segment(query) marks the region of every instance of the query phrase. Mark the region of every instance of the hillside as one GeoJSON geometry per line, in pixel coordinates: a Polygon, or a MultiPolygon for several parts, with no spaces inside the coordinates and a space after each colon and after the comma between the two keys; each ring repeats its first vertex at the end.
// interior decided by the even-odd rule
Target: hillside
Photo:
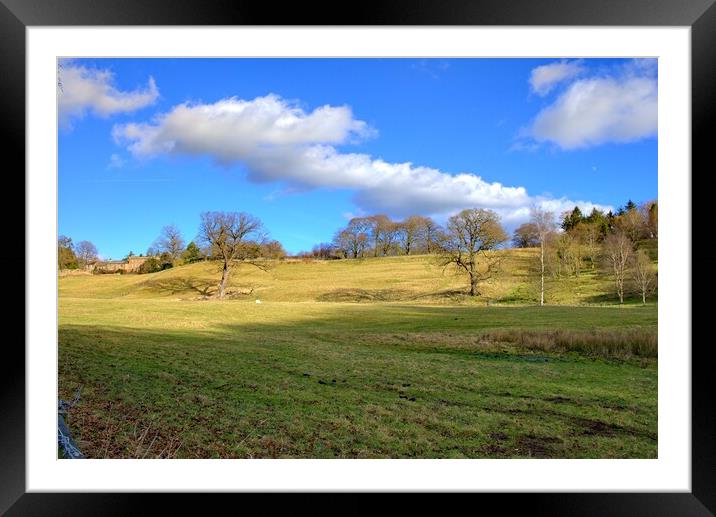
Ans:
{"type": "Polygon", "coordinates": [[[59,394],[70,401],[81,388],[81,399],[66,418],[82,452],[91,458],[352,458],[469,457],[652,458],[657,456],[657,305],[618,307],[609,293],[611,282],[591,272],[549,285],[548,307],[533,306],[527,273],[531,250],[509,250],[504,253],[504,272],[475,299],[465,296],[465,282],[424,256],[330,261],[283,261],[266,273],[244,265],[236,270],[231,287],[237,294],[222,303],[201,301],[215,290],[219,277],[217,264],[198,263],[147,275],[82,275],[59,277],[59,394]],[[602,299],[612,307],[586,306],[602,299]]]}
{"type": "MultiPolygon", "coordinates": [[[[465,277],[457,274],[451,269],[444,270],[432,256],[406,256],[327,261],[290,259],[274,263],[267,273],[249,265],[242,265],[236,268],[231,278],[229,292],[235,299],[290,302],[399,302],[439,304],[450,303],[532,304],[537,300],[536,280],[529,272],[537,253],[536,249],[512,249],[498,252],[502,257],[502,273],[482,287],[482,296],[472,299],[464,294],[466,289],[465,277]]],[[[198,299],[214,293],[220,276],[218,263],[201,262],[147,275],[85,275],[61,277],[58,282],[60,298],[164,298],[188,300],[198,299]]],[[[570,304],[615,303],[610,279],[597,272],[586,269],[576,278],[547,279],[547,302],[555,304],[570,304]]]]}

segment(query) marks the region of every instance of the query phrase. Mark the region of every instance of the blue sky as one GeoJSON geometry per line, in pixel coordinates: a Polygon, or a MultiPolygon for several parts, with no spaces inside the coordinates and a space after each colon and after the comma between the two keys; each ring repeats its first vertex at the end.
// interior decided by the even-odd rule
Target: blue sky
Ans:
{"type": "Polygon", "coordinates": [[[462,208],[483,207],[497,210],[508,230],[525,221],[530,207],[537,204],[558,213],[577,204],[584,209],[618,207],[630,199],[639,202],[657,198],[656,60],[564,59],[88,59],[65,61],[60,68],[58,233],[94,243],[104,259],[145,252],[165,225],[177,224],[187,242],[195,237],[201,211],[244,211],[261,218],[270,234],[292,252],[310,249],[314,244],[328,240],[353,215],[385,213],[398,219],[411,214],[431,215],[440,221],[462,208]]]}

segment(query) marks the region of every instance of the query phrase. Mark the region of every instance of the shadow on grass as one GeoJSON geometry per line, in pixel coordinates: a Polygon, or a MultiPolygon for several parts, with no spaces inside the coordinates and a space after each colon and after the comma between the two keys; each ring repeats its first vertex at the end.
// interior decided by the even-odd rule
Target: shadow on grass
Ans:
{"type": "MultiPolygon", "coordinates": [[[[85,386],[82,399],[67,421],[83,452],[93,458],[242,457],[446,457],[455,452],[465,457],[597,457],[616,451],[627,457],[655,456],[655,420],[640,413],[644,399],[634,399],[636,410],[622,402],[604,409],[612,398],[621,398],[627,380],[620,367],[613,369],[614,384],[575,379],[539,384],[545,370],[566,371],[571,361],[524,361],[524,351],[481,342],[468,324],[486,316],[493,328],[523,323],[528,310],[398,307],[395,316],[404,329],[376,326],[372,332],[356,332],[356,313],[342,313],[313,320],[272,323],[221,324],[212,329],[125,328],[116,326],[63,325],[60,329],[59,395],[66,398],[80,385],[85,386]],[[430,322],[435,332],[415,333],[415,321],[430,322]],[[525,375],[520,388],[515,388],[516,368],[525,375]],[[475,379],[473,368],[485,368],[482,375],[475,379]],[[604,449],[592,449],[595,439],[604,449]],[[464,420],[464,428],[452,429],[464,420]],[[489,434],[505,433],[498,439],[489,434]]],[[[549,321],[570,312],[559,310],[540,313],[549,321]]],[[[611,366],[579,363],[577,371],[611,366]]],[[[641,375],[638,368],[629,372],[651,378],[653,369],[641,375]]]]}
{"type": "Polygon", "coordinates": [[[216,282],[211,282],[188,278],[179,277],[177,278],[148,280],[143,282],[142,286],[147,289],[155,291],[162,294],[169,294],[171,295],[180,293],[193,292],[203,296],[211,296],[217,292],[216,282]]]}
{"type": "MultiPolygon", "coordinates": [[[[637,294],[625,294],[624,299],[624,303],[620,305],[618,295],[615,293],[607,293],[605,294],[595,295],[584,298],[584,302],[589,303],[603,305],[613,305],[618,306],[622,305],[631,306],[637,305],[642,306],[643,304],[641,295],[637,294]]],[[[658,295],[649,295],[646,300],[647,304],[652,304],[658,301],[658,295]]]]}
{"type": "Polygon", "coordinates": [[[356,303],[375,302],[404,302],[424,300],[438,300],[442,299],[446,300],[479,299],[476,297],[470,297],[467,291],[456,289],[449,289],[415,294],[415,291],[396,289],[371,289],[349,288],[343,288],[341,289],[336,289],[330,292],[319,295],[315,300],[319,302],[352,302],[356,303]]]}

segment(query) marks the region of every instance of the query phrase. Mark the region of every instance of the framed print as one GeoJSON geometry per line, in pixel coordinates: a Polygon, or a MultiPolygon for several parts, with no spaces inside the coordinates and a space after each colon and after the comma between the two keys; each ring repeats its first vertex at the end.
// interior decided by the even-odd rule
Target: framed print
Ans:
{"type": "Polygon", "coordinates": [[[575,6],[570,2],[399,2],[357,9],[349,16],[302,7],[273,13],[254,4],[167,7],[162,4],[66,2],[61,6],[37,0],[2,5],[5,136],[26,167],[26,347],[5,379],[6,420],[0,506],[11,515],[50,513],[57,507],[128,513],[137,492],[467,492],[542,509],[542,513],[711,515],[716,507],[716,433],[706,347],[692,344],[693,276],[706,286],[708,265],[692,259],[692,239],[708,220],[691,209],[707,204],[692,194],[693,169],[706,167],[706,136],[713,123],[715,8],[712,1],[603,3],[575,6]]]}

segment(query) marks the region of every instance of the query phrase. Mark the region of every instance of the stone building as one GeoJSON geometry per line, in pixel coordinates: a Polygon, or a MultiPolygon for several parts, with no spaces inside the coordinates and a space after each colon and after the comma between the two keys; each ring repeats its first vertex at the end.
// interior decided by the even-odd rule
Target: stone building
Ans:
{"type": "Polygon", "coordinates": [[[90,265],[88,269],[91,271],[99,270],[103,271],[114,272],[121,270],[127,273],[137,272],[143,263],[151,257],[144,256],[131,256],[124,260],[119,260],[99,261],[90,265]]]}

